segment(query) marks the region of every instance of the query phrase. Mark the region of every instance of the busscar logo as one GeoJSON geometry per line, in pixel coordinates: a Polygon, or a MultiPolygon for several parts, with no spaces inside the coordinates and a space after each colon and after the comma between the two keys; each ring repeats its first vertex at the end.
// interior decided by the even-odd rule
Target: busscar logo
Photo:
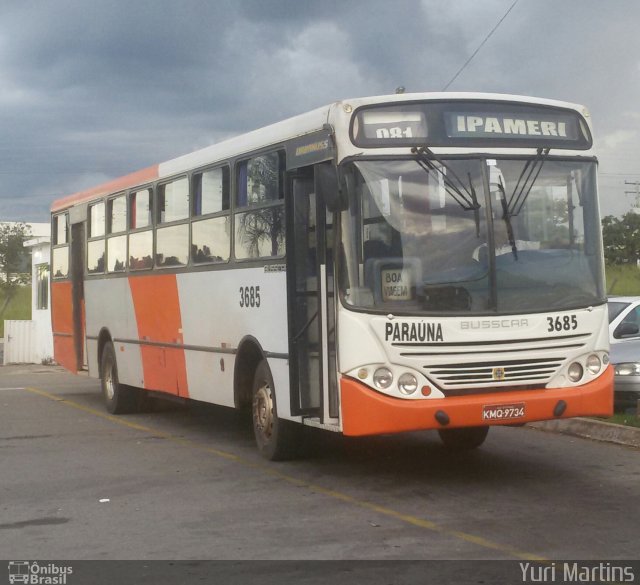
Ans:
{"type": "Polygon", "coordinates": [[[493,380],[500,381],[504,380],[506,376],[505,368],[503,367],[494,367],[492,370],[492,376],[493,380]]]}
{"type": "Polygon", "coordinates": [[[10,585],[16,584],[39,585],[68,585],[67,577],[73,573],[72,567],[59,565],[55,563],[39,563],[35,561],[10,561],[8,564],[9,580],[10,585]]]}

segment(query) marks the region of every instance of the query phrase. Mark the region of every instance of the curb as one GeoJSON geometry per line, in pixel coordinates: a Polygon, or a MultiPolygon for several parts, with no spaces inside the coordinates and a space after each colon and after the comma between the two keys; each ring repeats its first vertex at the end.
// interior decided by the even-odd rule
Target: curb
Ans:
{"type": "Polygon", "coordinates": [[[529,423],[528,426],[539,430],[577,436],[599,441],[608,442],[639,448],[640,448],[640,428],[634,427],[629,427],[597,420],[582,418],[575,418],[571,419],[552,420],[533,423],[529,423]]]}

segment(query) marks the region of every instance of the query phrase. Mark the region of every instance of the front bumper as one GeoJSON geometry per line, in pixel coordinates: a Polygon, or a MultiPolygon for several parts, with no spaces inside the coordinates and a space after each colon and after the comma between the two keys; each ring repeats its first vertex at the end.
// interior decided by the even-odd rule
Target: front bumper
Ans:
{"type": "Polygon", "coordinates": [[[602,375],[590,383],[577,387],[477,394],[437,399],[426,399],[408,400],[392,398],[381,394],[351,378],[342,377],[341,382],[341,401],[343,434],[351,436],[362,436],[422,430],[490,425],[506,425],[561,418],[569,418],[579,416],[610,416],[613,411],[613,368],[609,365],[602,375]],[[482,419],[483,407],[525,403],[525,416],[514,420],[496,420],[489,422],[482,419]],[[557,416],[553,414],[560,400],[567,404],[561,415],[557,416]],[[436,414],[444,411],[449,422],[445,425],[437,421],[436,414]]]}

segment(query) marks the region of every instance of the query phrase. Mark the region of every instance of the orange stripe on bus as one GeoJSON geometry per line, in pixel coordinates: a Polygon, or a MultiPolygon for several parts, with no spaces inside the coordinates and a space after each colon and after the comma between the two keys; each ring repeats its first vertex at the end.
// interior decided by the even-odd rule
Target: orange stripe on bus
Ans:
{"type": "Polygon", "coordinates": [[[73,334],[73,316],[72,293],[72,285],[71,281],[64,281],[51,283],[51,312],[54,348],[54,360],[66,369],[74,373],[77,371],[77,364],[73,334]]]}
{"type": "MultiPolygon", "coordinates": [[[[140,276],[129,277],[129,283],[132,295],[137,325],[139,340],[145,342],[183,345],[180,305],[177,284],[176,274],[166,274],[164,275],[140,276]]],[[[188,392],[185,353],[183,348],[162,347],[142,344],[141,351],[145,388],[188,397],[188,392]]]]}
{"type": "Polygon", "coordinates": [[[157,179],[159,175],[159,165],[154,165],[108,182],[87,190],[66,196],[53,202],[51,210],[55,212],[81,202],[90,200],[94,198],[144,184],[157,179]]]}
{"type": "Polygon", "coordinates": [[[568,405],[561,418],[581,416],[609,416],[613,409],[613,370],[610,365],[598,379],[579,387],[478,394],[439,399],[407,400],[393,398],[379,393],[350,378],[341,378],[341,404],[343,420],[343,431],[345,435],[360,436],[443,428],[436,420],[435,415],[440,409],[449,416],[450,422],[446,428],[487,425],[482,418],[483,406],[526,403],[525,417],[509,421],[491,422],[497,424],[522,423],[556,418],[552,412],[560,399],[568,405]]]}

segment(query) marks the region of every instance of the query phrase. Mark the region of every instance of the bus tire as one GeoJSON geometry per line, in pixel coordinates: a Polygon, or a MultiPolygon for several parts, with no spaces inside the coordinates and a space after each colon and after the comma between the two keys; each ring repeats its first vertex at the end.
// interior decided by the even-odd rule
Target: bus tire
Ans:
{"type": "Polygon", "coordinates": [[[469,427],[449,429],[439,429],[438,433],[445,447],[448,449],[459,451],[464,451],[476,449],[483,444],[488,434],[489,430],[489,426],[481,426],[477,427],[469,427]]]}
{"type": "Polygon", "coordinates": [[[101,358],[101,386],[106,408],[110,414],[123,414],[136,412],[138,409],[138,394],[134,388],[119,383],[115,350],[111,342],[107,342],[103,350],[101,358]]]}
{"type": "Polygon", "coordinates": [[[293,458],[297,453],[297,447],[300,431],[300,425],[278,418],[274,381],[267,362],[264,358],[258,365],[255,372],[252,393],[252,418],[254,434],[258,449],[262,456],[271,461],[280,461],[293,458]]]}

